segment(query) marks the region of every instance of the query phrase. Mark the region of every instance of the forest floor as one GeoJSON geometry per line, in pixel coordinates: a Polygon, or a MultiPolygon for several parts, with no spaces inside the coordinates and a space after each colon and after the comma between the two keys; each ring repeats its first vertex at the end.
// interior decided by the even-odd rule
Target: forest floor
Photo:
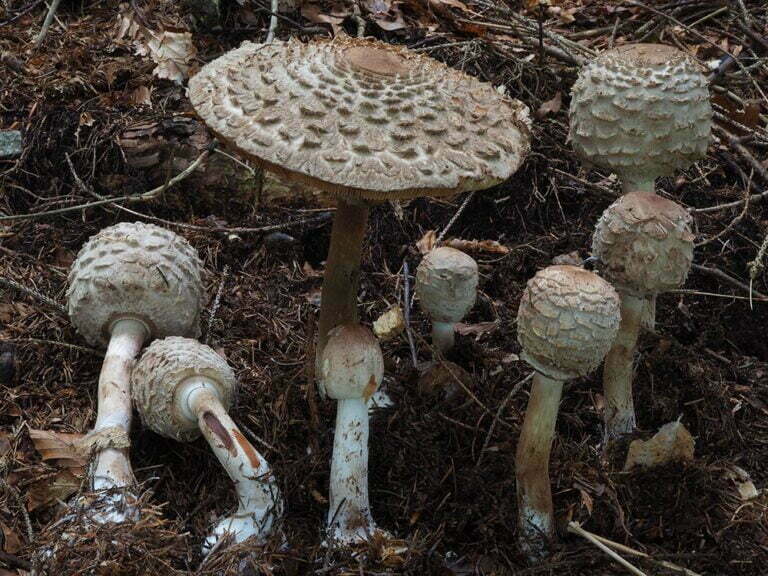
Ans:
{"type": "MultiPolygon", "coordinates": [[[[311,345],[330,230],[329,202],[303,189],[284,187],[223,154],[212,153],[200,169],[153,199],[124,200],[65,211],[102,198],[139,194],[162,185],[206,150],[211,138],[194,116],[183,85],[187,75],[246,39],[264,41],[270,9],[262,0],[221,1],[220,27],[205,25],[191,6],[165,0],[63,1],[40,47],[34,46],[47,10],[45,1],[0,0],[0,130],[19,129],[25,137],[21,156],[0,164],[0,576],[27,575],[36,552],[62,538],[62,527],[53,523],[82,484],[84,463],[63,452],[69,434],[85,434],[93,424],[102,351],[93,349],[77,334],[64,311],[67,270],[87,237],[120,220],[150,221],[171,228],[192,242],[204,261],[209,302],[203,317],[203,339],[228,358],[242,387],[233,416],[274,468],[287,505],[281,536],[259,549],[247,544],[222,550],[203,564],[199,547],[211,523],[235,504],[231,485],[204,441],[181,445],[134,426],[132,459],[147,505],[139,525],[105,526],[73,539],[50,572],[60,574],[225,574],[604,575],[629,573],[594,546],[565,529],[569,521],[649,556],[623,555],[646,575],[684,573],[661,565],[662,560],[688,569],[687,574],[763,576],[768,573],[768,507],[765,495],[742,501],[728,472],[735,465],[748,472],[759,490],[768,484],[768,271],[752,265],[768,228],[768,7],[761,1],[681,0],[665,2],[446,0],[362,0],[357,18],[351,5],[318,0],[280,14],[277,39],[354,34],[360,24],[367,35],[411,47],[499,86],[533,110],[533,150],[521,170],[506,183],[472,196],[446,236],[500,243],[504,252],[473,251],[481,269],[480,295],[450,358],[469,374],[464,387],[450,398],[421,385],[406,337],[384,343],[389,394],[396,404],[372,415],[370,443],[370,493],[378,524],[409,542],[405,554],[374,543],[365,563],[322,548],[335,405],[320,398],[312,381],[311,345]],[[583,168],[567,143],[569,93],[581,63],[608,46],[637,41],[671,43],[699,58],[709,68],[717,125],[707,158],[675,178],[659,181],[659,193],[693,209],[697,242],[695,266],[684,288],[659,297],[656,333],[641,336],[634,389],[641,437],[679,417],[695,438],[695,461],[647,471],[622,472],[625,444],[607,454],[602,445],[600,373],[566,384],[550,467],[559,533],[551,558],[530,566],[517,546],[514,453],[527,399],[529,367],[519,359],[514,319],[526,280],[556,257],[574,252],[586,259],[596,218],[621,193],[615,177],[583,168]]],[[[364,255],[360,303],[362,321],[369,324],[392,305],[404,303],[404,264],[413,272],[422,256],[416,243],[429,231],[442,231],[468,197],[425,199],[374,207],[364,255]]],[[[418,362],[430,361],[429,323],[416,303],[410,314],[418,362]]]]}

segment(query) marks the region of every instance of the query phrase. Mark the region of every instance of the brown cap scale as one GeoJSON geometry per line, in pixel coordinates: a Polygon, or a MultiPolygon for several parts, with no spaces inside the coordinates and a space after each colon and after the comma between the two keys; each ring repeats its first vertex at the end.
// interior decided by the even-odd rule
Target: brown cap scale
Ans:
{"type": "Polygon", "coordinates": [[[619,327],[619,297],[611,285],[595,274],[577,267],[564,265],[549,267],[540,271],[528,282],[518,310],[518,339],[523,349],[523,358],[536,370],[516,454],[515,468],[521,549],[534,561],[546,554],[547,541],[554,536],[554,516],[548,467],[557,414],[564,381],[588,374],[598,366],[608,351],[619,327]]]}
{"type": "Polygon", "coordinates": [[[461,251],[450,247],[439,247],[429,252],[423,259],[417,269],[415,289],[422,307],[430,317],[433,326],[432,333],[433,345],[442,352],[448,351],[454,345],[454,325],[463,318],[475,303],[479,276],[477,263],[472,257],[461,251]]]}
{"type": "Polygon", "coordinates": [[[691,231],[691,216],[684,208],[672,201],[651,193],[636,192],[624,195],[608,208],[599,219],[593,237],[593,252],[602,274],[615,285],[621,294],[622,306],[622,323],[615,342],[607,357],[603,375],[606,406],[604,413],[607,439],[634,431],[636,423],[632,394],[633,357],[645,307],[645,298],[681,287],[684,283],[692,264],[694,243],[694,237],[691,231]]]}
{"type": "Polygon", "coordinates": [[[269,170],[324,190],[337,197],[338,205],[327,263],[319,326],[318,353],[322,350],[329,330],[337,325],[356,322],[358,277],[369,202],[447,194],[486,188],[505,180],[517,170],[530,148],[529,111],[521,102],[503,96],[493,87],[417,52],[377,41],[345,37],[304,43],[294,40],[264,44],[246,43],[204,67],[189,83],[189,96],[197,113],[219,137],[269,170]]]}
{"type": "MultiPolygon", "coordinates": [[[[134,482],[128,454],[129,436],[132,412],[130,397],[130,372],[134,359],[146,340],[173,334],[196,336],[199,332],[199,317],[203,306],[204,292],[201,279],[202,265],[197,253],[186,240],[174,233],[150,224],[136,223],[121,223],[104,229],[89,239],[80,251],[70,270],[67,295],[69,316],[72,322],[90,344],[107,348],[99,380],[99,398],[97,420],[88,440],[96,453],[91,470],[92,489],[101,490],[131,486],[134,482]]],[[[110,505],[93,520],[119,522],[133,515],[132,506],[125,506],[121,500],[127,492],[104,495],[110,505]]]]}
{"type": "Polygon", "coordinates": [[[652,44],[629,44],[604,52],[583,68],[573,88],[570,112],[570,139],[575,151],[584,161],[615,173],[622,179],[625,191],[652,191],[655,178],[670,175],[704,157],[710,140],[713,114],[709,99],[708,84],[701,67],[691,56],[671,46],[652,44]]]}
{"type": "Polygon", "coordinates": [[[164,436],[183,441],[191,441],[202,434],[234,483],[237,492],[238,508],[234,513],[220,520],[204,543],[203,550],[207,553],[224,537],[231,536],[236,543],[254,537],[261,543],[269,536],[282,513],[282,500],[273,474],[267,462],[245,437],[227,413],[235,396],[237,382],[233,371],[224,359],[211,348],[191,339],[178,337],[170,337],[151,343],[132,372],[132,394],[137,409],[145,426],[164,436]]]}

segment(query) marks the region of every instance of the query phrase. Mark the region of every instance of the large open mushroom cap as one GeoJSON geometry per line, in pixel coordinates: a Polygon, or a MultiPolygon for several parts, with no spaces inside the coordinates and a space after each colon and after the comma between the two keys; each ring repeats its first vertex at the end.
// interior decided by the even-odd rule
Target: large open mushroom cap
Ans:
{"type": "Polygon", "coordinates": [[[538,371],[552,378],[563,380],[586,375],[598,366],[608,352],[618,331],[620,320],[620,301],[617,293],[609,283],[592,272],[574,266],[564,265],[554,265],[539,271],[528,283],[521,300],[518,311],[518,339],[523,349],[523,358],[538,371]]]}
{"type": "Polygon", "coordinates": [[[637,295],[654,294],[676,289],[683,285],[691,267],[693,257],[694,237],[691,231],[692,217],[683,207],[672,201],[652,193],[632,192],[621,197],[604,211],[597,224],[593,237],[592,249],[602,273],[619,289],[637,295]]]}
{"type": "Polygon", "coordinates": [[[570,115],[570,138],[576,153],[586,161],[630,179],[665,176],[688,166],[705,155],[710,140],[712,117],[707,80],[695,59],[673,47],[654,44],[632,44],[606,51],[585,66],[573,87],[570,115]]]}
{"type": "Polygon", "coordinates": [[[104,347],[109,343],[111,324],[122,318],[135,318],[140,320],[150,329],[152,338],[161,338],[168,335],[199,336],[199,317],[204,305],[204,289],[201,278],[202,264],[196,251],[184,238],[170,231],[151,224],[124,222],[104,229],[90,238],[80,251],[70,270],[67,296],[69,316],[72,322],[89,343],[104,347]]]}
{"type": "Polygon", "coordinates": [[[233,371],[224,358],[209,347],[195,340],[181,337],[170,337],[160,340],[155,340],[146,350],[133,369],[131,379],[131,391],[133,400],[144,426],[161,435],[181,441],[192,441],[201,434],[197,422],[187,418],[175,397],[182,383],[190,378],[202,376],[208,379],[215,388],[220,401],[226,410],[232,405],[236,391],[237,382],[233,371]]]}
{"type": "Polygon", "coordinates": [[[266,168],[344,198],[383,200],[452,193],[486,188],[505,180],[517,170],[530,148],[528,107],[501,94],[493,87],[426,56],[383,42],[346,37],[305,43],[295,40],[258,44],[248,42],[205,66],[189,83],[189,96],[196,111],[221,140],[228,142],[266,168]]]}

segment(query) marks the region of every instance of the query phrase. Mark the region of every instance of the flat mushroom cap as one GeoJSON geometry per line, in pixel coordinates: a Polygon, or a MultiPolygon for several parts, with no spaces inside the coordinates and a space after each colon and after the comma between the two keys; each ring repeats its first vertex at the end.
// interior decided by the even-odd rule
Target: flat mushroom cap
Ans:
{"type": "Polygon", "coordinates": [[[478,265],[474,259],[462,251],[449,247],[439,247],[429,252],[423,259],[417,268],[416,283],[416,291],[422,306],[428,313],[433,322],[459,322],[475,303],[478,280],[478,265]]]}
{"type": "Polygon", "coordinates": [[[90,238],[81,249],[69,272],[68,311],[71,321],[90,344],[105,347],[109,343],[111,326],[116,320],[127,317],[140,319],[150,331],[152,339],[170,335],[199,336],[199,317],[204,305],[205,296],[201,278],[202,264],[196,251],[184,238],[170,231],[151,224],[123,222],[102,230],[90,238]]]}
{"type": "Polygon", "coordinates": [[[652,193],[632,192],[621,197],[604,211],[597,223],[592,242],[593,255],[598,259],[598,267],[606,278],[620,290],[639,296],[660,293],[676,289],[683,285],[690,270],[693,258],[694,236],[691,231],[692,217],[683,207],[672,201],[652,193]]]}
{"type": "Polygon", "coordinates": [[[247,42],[203,67],[189,82],[189,96],[197,113],[221,140],[232,145],[262,166],[290,179],[311,185],[342,198],[376,200],[402,199],[488,188],[505,180],[517,170],[530,149],[529,112],[525,104],[502,95],[491,86],[424,55],[378,41],[346,37],[305,43],[295,40],[258,44],[247,42]]]}
{"type": "Polygon", "coordinates": [[[322,392],[332,399],[340,400],[362,398],[366,400],[375,393],[382,381],[384,369],[383,355],[377,339],[368,328],[357,324],[344,324],[336,327],[329,332],[327,342],[322,352],[320,363],[319,385],[322,392]]]}
{"type": "Polygon", "coordinates": [[[623,178],[631,180],[668,176],[705,156],[710,139],[713,114],[709,98],[708,83],[699,64],[690,56],[674,47],[655,44],[629,44],[605,52],[583,67],[573,87],[570,111],[570,136],[574,150],[586,162],[616,173],[623,178]]]}
{"type": "Polygon", "coordinates": [[[523,349],[522,358],[538,371],[551,378],[565,380],[587,375],[599,365],[609,350],[616,336],[620,321],[620,301],[617,293],[609,283],[592,272],[571,265],[556,265],[540,270],[527,284],[518,309],[518,340],[523,349]]]}
{"type": "Polygon", "coordinates": [[[196,340],[180,337],[170,337],[160,340],[155,340],[146,350],[132,371],[131,382],[132,398],[144,426],[163,436],[185,442],[191,442],[201,435],[197,422],[188,418],[174,401],[176,392],[184,381],[194,376],[204,376],[213,382],[220,401],[227,411],[231,406],[236,393],[237,382],[233,371],[226,361],[212,349],[196,340]]]}

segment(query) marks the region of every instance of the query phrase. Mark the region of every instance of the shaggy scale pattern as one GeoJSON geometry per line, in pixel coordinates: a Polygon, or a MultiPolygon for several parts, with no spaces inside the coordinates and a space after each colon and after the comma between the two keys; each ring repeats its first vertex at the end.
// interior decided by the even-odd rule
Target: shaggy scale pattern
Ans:
{"type": "Polygon", "coordinates": [[[200,335],[199,318],[205,303],[204,289],[201,278],[202,264],[196,251],[185,239],[170,231],[150,224],[125,222],[104,229],[91,237],[81,249],[69,272],[68,311],[71,321],[90,344],[104,347],[108,346],[110,325],[121,317],[139,318],[151,329],[151,338],[161,338],[170,335],[196,336],[200,335]]]}
{"type": "Polygon", "coordinates": [[[593,255],[598,259],[598,266],[605,277],[620,290],[639,296],[666,292],[678,288],[684,284],[692,263],[694,244],[694,236],[691,231],[692,217],[683,207],[674,202],[652,193],[634,193],[626,194],[606,209],[597,223],[592,242],[593,255]]]}
{"type": "Polygon", "coordinates": [[[649,44],[632,44],[607,51],[583,68],[573,88],[570,112],[570,137],[575,151],[584,161],[616,173],[626,182],[643,181],[673,174],[675,170],[685,168],[704,157],[710,140],[712,119],[707,80],[695,60],[673,47],[649,44]]]}
{"type": "Polygon", "coordinates": [[[519,168],[530,147],[528,107],[501,94],[493,87],[426,56],[378,41],[338,37],[333,41],[316,40],[307,44],[294,40],[263,45],[247,42],[204,67],[189,83],[189,96],[198,114],[217,135],[271,170],[341,195],[381,200],[486,188],[505,180],[519,168]]]}
{"type": "Polygon", "coordinates": [[[417,268],[416,289],[422,308],[426,310],[433,322],[459,322],[472,307],[475,302],[479,276],[477,263],[472,257],[461,251],[450,247],[441,247],[433,250],[426,255],[417,268]]]}
{"type": "Polygon", "coordinates": [[[607,353],[617,333],[620,320],[620,304],[618,295],[610,284],[592,272],[573,266],[550,266],[538,272],[528,283],[521,299],[518,311],[518,339],[523,349],[523,358],[536,369],[549,377],[563,380],[587,375],[599,365],[607,353]]]}
{"type": "Polygon", "coordinates": [[[361,325],[346,324],[335,328],[329,332],[329,337],[322,354],[320,369],[319,383],[322,393],[335,400],[362,398],[368,399],[375,393],[382,381],[384,370],[384,361],[382,351],[377,339],[369,329],[361,325]]]}
{"type": "Polygon", "coordinates": [[[174,395],[178,386],[185,380],[194,376],[204,376],[210,379],[216,387],[220,401],[227,412],[231,408],[236,394],[237,382],[235,375],[226,360],[209,347],[191,339],[179,337],[169,337],[162,340],[157,340],[150,345],[134,368],[132,375],[131,390],[134,403],[144,426],[161,435],[184,442],[193,441],[201,435],[196,421],[191,421],[182,415],[174,405],[174,395]]]}

